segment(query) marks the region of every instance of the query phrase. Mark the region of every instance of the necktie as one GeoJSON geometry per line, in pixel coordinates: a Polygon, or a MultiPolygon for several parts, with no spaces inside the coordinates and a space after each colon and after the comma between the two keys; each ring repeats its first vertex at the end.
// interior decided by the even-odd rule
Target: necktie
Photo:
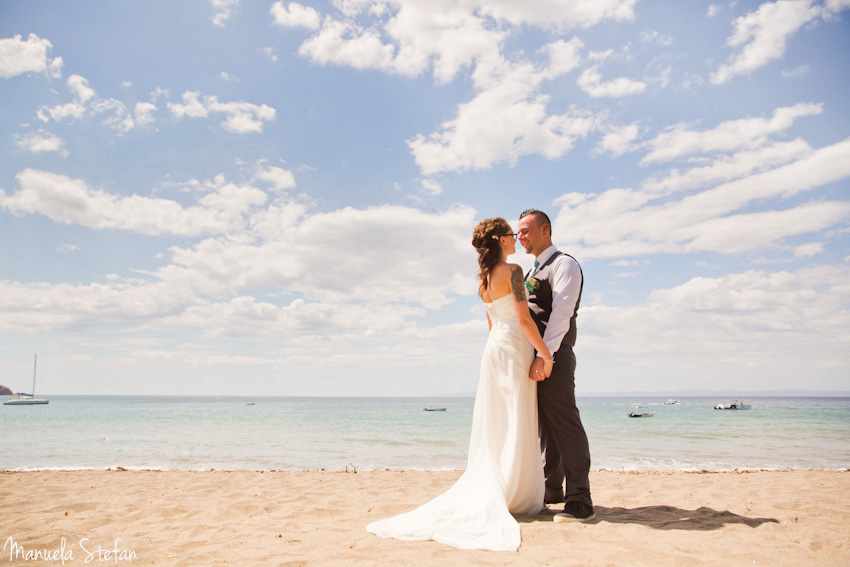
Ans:
{"type": "Polygon", "coordinates": [[[538,260],[535,259],[533,264],[533,268],[529,275],[529,278],[533,276],[536,272],[539,265],[539,264],[538,260]]]}

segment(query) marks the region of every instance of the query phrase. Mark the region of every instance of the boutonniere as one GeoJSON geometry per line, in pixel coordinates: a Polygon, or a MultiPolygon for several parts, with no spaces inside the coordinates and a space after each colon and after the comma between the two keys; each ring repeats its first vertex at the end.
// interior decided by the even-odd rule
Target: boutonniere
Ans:
{"type": "Polygon", "coordinates": [[[534,278],[532,277],[525,281],[526,290],[527,289],[529,293],[533,292],[537,290],[539,286],[539,282],[534,278]]]}

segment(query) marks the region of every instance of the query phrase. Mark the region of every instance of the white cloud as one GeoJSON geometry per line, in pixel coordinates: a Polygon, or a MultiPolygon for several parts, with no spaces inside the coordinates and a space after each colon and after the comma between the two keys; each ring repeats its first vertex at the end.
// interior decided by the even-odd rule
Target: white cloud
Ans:
{"type": "Polygon", "coordinates": [[[95,91],[88,86],[88,80],[78,75],[71,75],[66,82],[69,88],[74,94],[76,99],[83,103],[89,101],[94,96],[95,91]]]}
{"type": "MultiPolygon", "coordinates": [[[[137,126],[146,126],[153,122],[152,112],[158,108],[153,104],[141,102],[135,105],[135,119],[122,102],[113,98],[97,98],[95,90],[89,86],[88,80],[78,75],[71,75],[67,81],[68,90],[72,92],[74,101],[68,103],[52,106],[41,106],[37,111],[37,117],[44,122],[52,120],[59,122],[64,120],[77,121],[94,115],[103,114],[108,115],[102,122],[121,133],[125,133],[137,126]]],[[[157,88],[152,94],[154,100],[164,93],[167,97],[167,92],[157,88]]]]}
{"type": "Polygon", "coordinates": [[[651,43],[666,47],[672,45],[674,38],[670,35],[664,35],[656,30],[645,29],[640,34],[641,41],[647,43],[651,43]]]}
{"type": "MultiPolygon", "coordinates": [[[[390,2],[369,2],[358,0],[341,0],[334,4],[342,16],[325,15],[317,31],[300,45],[299,53],[311,61],[416,77],[430,70],[438,84],[452,81],[463,69],[471,68],[476,94],[472,100],[459,105],[456,117],[443,123],[433,134],[416,136],[407,141],[422,174],[428,176],[439,172],[489,168],[498,163],[514,164],[521,156],[538,153],[552,160],[570,151],[576,139],[586,136],[600,121],[593,113],[572,107],[558,115],[548,113],[549,96],[541,93],[542,83],[572,71],[580,64],[582,41],[557,39],[536,51],[549,59],[547,64],[532,63],[522,52],[504,56],[501,50],[512,26],[531,25],[553,30],[590,26],[605,20],[633,20],[635,0],[605,0],[583,3],[561,0],[545,0],[532,6],[500,1],[402,0],[390,2]],[[494,122],[492,116],[504,118],[494,122]]],[[[595,96],[623,96],[644,90],[647,84],[622,77],[610,82],[587,83],[595,96]]],[[[277,3],[272,11],[289,24],[296,5],[277,3]]]]}
{"type": "Polygon", "coordinates": [[[228,82],[238,82],[239,80],[228,73],[224,71],[222,71],[219,75],[220,78],[228,82]]]}
{"type": "Polygon", "coordinates": [[[521,156],[537,153],[551,159],[561,156],[571,150],[576,139],[586,136],[596,125],[598,119],[589,112],[572,109],[561,115],[549,115],[546,111],[547,97],[541,95],[528,99],[508,85],[483,92],[471,101],[460,105],[456,118],[443,124],[441,130],[426,137],[419,135],[408,142],[422,172],[427,175],[447,171],[464,171],[472,169],[486,169],[497,163],[515,164],[521,156]],[[492,120],[492,116],[501,116],[499,121],[492,120]]]}
{"type": "Polygon", "coordinates": [[[255,175],[255,179],[271,183],[277,191],[289,189],[296,187],[296,183],[292,172],[275,166],[270,166],[261,170],[255,175]]]}
{"type": "Polygon", "coordinates": [[[814,151],[780,167],[723,184],[678,200],[669,200],[666,196],[628,189],[612,189],[596,195],[569,193],[554,203],[561,208],[553,220],[553,233],[565,249],[573,250],[582,257],[616,257],[663,253],[682,253],[700,251],[739,254],[778,245],[785,238],[823,230],[850,219],[850,204],[840,201],[815,201],[787,208],[781,200],[812,189],[850,177],[850,139],[814,151]],[[761,211],[752,212],[747,208],[759,202],[761,211]]]}
{"type": "Polygon", "coordinates": [[[199,302],[186,308],[183,312],[162,319],[156,325],[162,328],[195,329],[202,331],[205,336],[218,337],[243,337],[258,336],[291,337],[298,335],[300,339],[291,343],[303,343],[305,338],[326,344],[320,345],[312,344],[309,349],[312,353],[305,353],[307,361],[318,351],[340,355],[340,343],[352,342],[357,343],[390,332],[397,333],[407,325],[409,318],[424,314],[421,309],[388,302],[383,305],[377,303],[361,304],[339,302],[333,303],[296,299],[283,306],[260,301],[251,296],[238,296],[226,301],[214,302],[199,302]],[[327,344],[329,335],[333,336],[334,345],[327,344]]]}
{"type": "Polygon", "coordinates": [[[769,135],[778,133],[787,129],[792,125],[796,118],[821,114],[823,110],[823,104],[800,103],[793,106],[777,108],[771,118],[749,118],[727,121],[711,129],[703,131],[692,130],[687,124],[676,124],[646,143],[651,150],[642,160],[642,164],[668,161],[697,153],[732,151],[745,148],[754,148],[765,144],[769,140],[769,135]]]}
{"type": "Polygon", "coordinates": [[[94,90],[88,87],[88,81],[84,78],[78,75],[71,75],[67,80],[68,89],[74,94],[74,101],[61,105],[57,105],[50,107],[43,106],[38,108],[37,115],[40,120],[46,122],[52,119],[55,121],[61,121],[65,119],[77,120],[81,119],[85,115],[88,108],[86,104],[95,94],[94,90]]]}
{"type": "MultiPolygon", "coordinates": [[[[437,214],[399,206],[382,206],[359,210],[349,207],[335,211],[310,213],[307,205],[283,197],[267,206],[265,193],[248,185],[229,184],[221,175],[208,182],[188,182],[187,187],[202,194],[194,206],[185,206],[169,199],[118,195],[89,187],[82,181],[51,173],[26,170],[17,175],[21,188],[13,195],[0,194],[0,206],[15,215],[41,213],[55,221],[100,229],[130,230],[144,234],[198,236],[207,233],[224,235],[203,240],[188,248],[171,247],[171,263],[147,274],[153,283],[112,280],[108,286],[68,286],[61,288],[82,302],[100,302],[105,293],[111,306],[147,294],[150,286],[160,286],[185,303],[153,310],[149,316],[158,320],[168,312],[172,324],[192,326],[186,320],[208,312],[209,303],[193,298],[210,296],[224,300],[215,310],[236,308],[247,313],[276,313],[263,303],[247,298],[246,291],[284,290],[309,302],[293,303],[288,318],[305,311],[301,331],[315,315],[314,324],[338,332],[343,318],[356,328],[367,313],[376,313],[373,303],[418,303],[428,310],[444,306],[453,294],[474,294],[474,251],[468,243],[474,221],[474,210],[462,207],[437,214]],[[335,269],[317,279],[313,269],[332,254],[335,269]],[[383,290],[392,289],[393,301],[389,302],[383,290]],[[187,290],[192,290],[193,300],[186,303],[187,290]]],[[[399,322],[405,317],[423,313],[422,308],[399,305],[395,315],[381,314],[399,322]]],[[[80,319],[68,316],[67,309],[56,308],[56,325],[80,324],[80,319]]],[[[97,317],[97,313],[79,314],[84,322],[97,317]]],[[[117,306],[104,322],[110,323],[117,315],[117,306]]],[[[37,289],[46,292],[57,288],[45,285],[37,289]]],[[[271,326],[261,332],[272,332],[279,327],[271,326]]],[[[374,329],[380,325],[377,321],[368,325],[374,329]]],[[[46,315],[39,324],[48,326],[46,315]]]]}
{"type": "Polygon", "coordinates": [[[145,127],[151,124],[154,119],[152,115],[158,108],[152,103],[140,102],[135,105],[135,124],[141,127],[145,127]]]}
{"type": "Polygon", "coordinates": [[[811,0],[780,0],[761,4],[758,9],[736,19],[733,33],[726,41],[727,46],[741,49],[738,53],[732,55],[711,77],[711,81],[716,84],[722,84],[739,75],[747,75],[775,59],[781,58],[784,54],[790,37],[806,24],[821,15],[821,8],[813,4],[811,0]]]}
{"type": "Polygon", "coordinates": [[[201,198],[195,206],[185,207],[172,200],[134,195],[124,196],[92,188],[82,180],[48,172],[26,169],[16,176],[21,189],[10,196],[0,191],[0,206],[15,215],[40,213],[57,222],[84,226],[95,229],[116,229],[155,235],[170,234],[189,236],[197,236],[206,233],[224,233],[242,228],[245,224],[245,215],[252,209],[266,202],[267,196],[263,191],[249,186],[239,186],[225,182],[221,176],[207,186],[208,193],[201,198]]]}
{"type": "Polygon", "coordinates": [[[64,141],[57,136],[40,129],[38,133],[29,133],[22,136],[17,140],[17,145],[21,148],[34,153],[55,152],[64,157],[67,157],[68,153],[64,145],[64,141]]]}
{"type": "Polygon", "coordinates": [[[353,23],[339,21],[328,18],[318,33],[303,43],[298,50],[300,54],[322,64],[330,64],[345,65],[360,69],[387,69],[392,66],[394,51],[393,46],[384,44],[377,31],[370,29],[365,29],[353,23]]]}
{"type": "MultiPolygon", "coordinates": [[[[633,20],[635,0],[603,0],[579,3],[568,0],[544,0],[531,7],[511,1],[474,1],[458,3],[448,0],[402,0],[395,2],[374,2],[347,1],[334,3],[344,16],[342,20],[326,16],[318,32],[302,44],[299,53],[319,63],[345,65],[363,69],[374,69],[416,77],[431,67],[438,82],[449,82],[462,69],[483,58],[498,56],[501,43],[506,36],[505,25],[521,26],[525,24],[547,28],[587,27],[607,19],[633,20]],[[364,27],[363,22],[371,19],[372,25],[364,27]]],[[[283,25],[292,25],[294,3],[286,10],[279,1],[272,9],[276,19],[281,18],[283,25]]],[[[309,18],[298,16],[297,21],[306,20],[312,28],[320,18],[310,13],[309,18]]]]}
{"type": "Polygon", "coordinates": [[[810,145],[800,138],[789,142],[778,142],[751,150],[745,150],[729,155],[719,155],[708,165],[696,167],[681,172],[677,169],[668,170],[665,175],[649,177],[642,182],[642,189],[653,193],[682,191],[739,178],[755,172],[767,170],[795,160],[809,154],[813,151],[810,145]]]}
{"type": "Polygon", "coordinates": [[[462,69],[470,67],[480,60],[498,56],[501,43],[506,35],[504,31],[495,26],[490,25],[467,6],[445,0],[430,2],[414,0],[402,3],[397,13],[387,21],[385,28],[387,35],[397,49],[392,65],[393,71],[409,76],[417,76],[432,66],[434,76],[438,83],[446,83],[453,79],[462,69]]]}
{"type": "MultiPolygon", "coordinates": [[[[187,248],[171,247],[169,264],[134,280],[108,276],[108,283],[87,285],[0,283],[0,329],[48,330],[121,325],[128,329],[195,329],[208,336],[272,336],[311,358],[318,352],[342,356],[345,344],[384,339],[395,346],[395,356],[404,359],[431,356],[431,348],[398,349],[399,333],[411,336],[442,331],[418,328],[412,320],[449,303],[454,294],[474,295],[475,254],[468,242],[474,222],[474,210],[463,208],[432,214],[405,207],[389,206],[312,213],[296,202],[281,200],[261,210],[249,204],[250,222],[230,235],[203,240],[187,248]],[[279,304],[256,298],[252,293],[283,289],[293,297],[279,304]],[[319,278],[316,269],[330,260],[335,270],[323,270],[319,278]]],[[[0,195],[1,205],[23,213],[25,203],[39,203],[38,209],[59,222],[74,222],[95,228],[115,227],[156,234],[192,234],[188,228],[175,231],[167,227],[200,226],[205,215],[212,223],[239,207],[229,189],[241,189],[218,178],[202,185],[212,189],[196,209],[164,204],[165,199],[123,198],[90,189],[78,181],[28,171],[18,175],[29,190],[34,180],[72,186],[34,193],[28,190],[10,198],[0,195]]],[[[468,323],[445,327],[454,341],[469,334],[468,323]]],[[[481,316],[476,323],[478,339],[487,330],[481,316]]]]}
{"type": "Polygon", "coordinates": [[[721,12],[723,8],[721,6],[714,4],[709,4],[707,11],[707,17],[711,18],[714,17],[721,12]]]}
{"type": "Polygon", "coordinates": [[[582,44],[576,37],[568,42],[558,41],[540,50],[550,56],[549,66],[541,67],[525,62],[509,62],[500,57],[479,62],[473,75],[476,87],[481,90],[473,100],[459,105],[457,117],[441,125],[441,129],[427,137],[420,135],[408,141],[420,170],[426,175],[447,171],[459,171],[488,168],[497,163],[514,164],[522,156],[537,153],[551,159],[559,157],[571,150],[576,139],[584,137],[598,125],[598,118],[591,113],[572,107],[562,115],[550,115],[547,110],[549,97],[538,93],[541,83],[570,71],[579,62],[578,51],[582,44]],[[493,120],[492,116],[499,116],[500,120],[493,120]]]}
{"type": "Polygon", "coordinates": [[[121,102],[115,99],[97,99],[92,102],[91,107],[92,112],[96,114],[107,113],[112,113],[112,115],[106,118],[103,123],[122,133],[125,133],[135,127],[135,122],[131,114],[127,112],[125,105],[121,102]]]}
{"type": "Polygon", "coordinates": [[[224,27],[227,20],[230,19],[235,11],[239,6],[241,0],[209,0],[214,11],[212,18],[213,24],[220,27],[224,27]]]}
{"type": "Polygon", "coordinates": [[[150,283],[128,282],[95,283],[84,285],[37,283],[25,283],[0,281],[0,311],[3,315],[0,329],[7,331],[30,332],[36,329],[40,331],[97,327],[104,328],[117,324],[139,326],[153,319],[164,317],[184,309],[194,301],[192,288],[181,288],[160,282],[150,283]]]}
{"type": "Polygon", "coordinates": [[[815,381],[828,366],[850,369],[849,342],[850,314],[845,307],[850,301],[850,268],[845,265],[824,265],[793,272],[768,272],[752,270],[716,278],[697,277],[675,287],[654,290],[644,303],[622,307],[599,305],[582,306],[579,322],[579,351],[586,372],[618,389],[628,389],[636,376],[648,378],[657,372],[657,360],[662,358],[673,377],[669,384],[655,383],[662,387],[689,388],[740,388],[741,381],[765,380],[756,387],[769,388],[799,382],[799,368],[807,368],[807,380],[815,381]],[[623,366],[630,368],[629,383],[613,375],[623,366]],[[747,368],[759,367],[760,372],[748,373],[747,368]]]}
{"type": "Polygon", "coordinates": [[[0,78],[9,78],[25,74],[36,73],[42,73],[49,77],[57,78],[61,76],[62,58],[58,57],[52,59],[48,58],[48,52],[52,47],[51,42],[46,39],[40,38],[34,33],[30,33],[27,40],[23,40],[21,35],[0,39],[0,78]]]}
{"type": "MultiPolygon", "coordinates": [[[[450,81],[464,68],[473,66],[482,60],[500,57],[501,44],[507,35],[504,24],[516,25],[531,24],[549,28],[584,27],[606,19],[633,19],[634,0],[603,1],[583,4],[554,0],[536,4],[533,9],[510,2],[471,2],[459,3],[446,0],[402,0],[386,3],[340,2],[336,4],[345,18],[325,17],[318,32],[301,44],[299,53],[319,63],[344,65],[362,69],[372,69],[408,76],[418,76],[430,68],[439,84],[450,81]]],[[[291,10],[287,10],[283,20],[289,23],[291,10]]],[[[281,14],[283,9],[280,3],[272,11],[281,14]]],[[[320,19],[310,17],[311,26],[320,19]]],[[[551,47],[559,47],[556,41],[551,47]]]]}
{"type": "Polygon", "coordinates": [[[182,94],[183,104],[167,103],[168,108],[174,117],[179,119],[184,117],[199,118],[205,118],[213,114],[223,114],[227,117],[221,124],[222,129],[235,133],[262,132],[263,122],[274,120],[276,114],[275,109],[266,105],[257,105],[245,102],[231,102],[225,103],[219,102],[217,96],[211,95],[205,95],[201,100],[201,93],[196,91],[187,91],[182,94]]]}
{"type": "Polygon", "coordinates": [[[272,47],[265,47],[260,49],[263,53],[265,53],[268,58],[274,63],[278,62],[279,59],[277,55],[274,54],[273,49],[272,47]]]}
{"type": "Polygon", "coordinates": [[[317,11],[311,7],[307,7],[291,1],[286,8],[282,0],[279,0],[272,5],[270,12],[274,19],[275,24],[285,27],[302,27],[310,30],[314,30],[320,28],[320,17],[317,11]]]}
{"type": "Polygon", "coordinates": [[[802,245],[795,247],[793,252],[795,257],[802,258],[810,257],[822,252],[824,248],[824,244],[821,242],[815,242],[802,245]]]}
{"type": "Polygon", "coordinates": [[[171,248],[172,264],[157,271],[157,278],[191,286],[206,294],[222,294],[243,290],[285,289],[309,299],[325,302],[355,302],[386,301],[386,294],[381,290],[392,290],[393,301],[418,303],[432,309],[446,304],[450,293],[474,294],[474,276],[467,270],[475,264],[474,251],[468,243],[474,223],[473,210],[465,208],[434,214],[399,206],[383,206],[360,210],[349,207],[325,213],[305,214],[304,206],[279,200],[268,212],[274,221],[262,222],[263,213],[254,216],[254,237],[207,239],[190,248],[171,248]],[[335,269],[318,277],[314,270],[330,253],[335,269]]]}
{"type": "Polygon", "coordinates": [[[442,193],[442,187],[440,183],[435,180],[431,179],[425,179],[421,181],[423,189],[423,193],[432,196],[438,195],[442,193]]]}
{"type": "Polygon", "coordinates": [[[673,67],[668,65],[664,66],[660,64],[660,60],[656,60],[648,66],[648,71],[650,70],[654,71],[654,73],[645,77],[645,79],[648,85],[653,85],[660,89],[665,89],[668,85],[673,72],[673,67]]]}
{"type": "Polygon", "coordinates": [[[160,87],[156,87],[151,93],[151,102],[155,103],[160,97],[168,98],[169,94],[168,90],[160,87]]]}
{"type": "Polygon", "coordinates": [[[643,92],[647,86],[645,82],[623,77],[619,77],[609,81],[603,81],[598,64],[584,70],[579,77],[577,83],[580,88],[590,96],[594,98],[603,97],[609,97],[616,98],[635,95],[643,92]]]}
{"type": "Polygon", "coordinates": [[[791,70],[783,70],[781,73],[782,78],[786,79],[799,77],[807,74],[810,68],[809,65],[803,65],[791,70]]]}
{"type": "Polygon", "coordinates": [[[827,15],[833,15],[840,11],[845,9],[850,8],[850,0],[825,0],[824,6],[827,11],[827,15]]]}
{"type": "Polygon", "coordinates": [[[578,67],[581,62],[580,50],[583,46],[583,42],[579,38],[575,37],[569,41],[561,40],[555,41],[544,46],[538,51],[547,54],[550,62],[548,69],[548,75],[552,78],[566,74],[578,67]]]}
{"type": "Polygon", "coordinates": [[[610,127],[609,131],[605,134],[595,150],[598,154],[608,152],[615,158],[639,148],[640,144],[635,142],[639,136],[639,125],[636,123],[620,127],[610,127]]]}
{"type": "Polygon", "coordinates": [[[605,61],[614,57],[614,49],[609,49],[605,51],[593,51],[589,52],[588,57],[589,60],[594,61],[600,64],[605,62],[605,61]]]}
{"type": "Polygon", "coordinates": [[[682,227],[679,236],[686,252],[699,251],[715,251],[733,254],[749,252],[767,247],[791,236],[814,233],[850,219],[850,204],[839,201],[830,201],[806,204],[784,210],[775,210],[753,213],[741,213],[727,216],[704,219],[691,227],[682,227]]]}
{"type": "Polygon", "coordinates": [[[545,28],[553,27],[562,29],[578,27],[587,28],[606,20],[623,21],[633,21],[635,17],[634,8],[637,0],[596,0],[592,2],[576,2],[572,0],[544,0],[530,4],[508,0],[477,0],[473,5],[482,12],[498,20],[517,25],[528,24],[545,28]]]}

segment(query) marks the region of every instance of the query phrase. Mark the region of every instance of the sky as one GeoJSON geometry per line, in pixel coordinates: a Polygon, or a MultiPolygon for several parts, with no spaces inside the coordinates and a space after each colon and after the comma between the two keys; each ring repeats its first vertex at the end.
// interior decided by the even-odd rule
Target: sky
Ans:
{"type": "MultiPolygon", "coordinates": [[[[500,215],[516,226],[520,211],[534,206],[550,214],[555,244],[579,260],[586,280],[578,320],[576,392],[711,390],[850,390],[850,0],[706,1],[594,0],[343,0],[312,2],[216,0],[93,2],[4,0],[0,16],[0,384],[29,392],[34,353],[39,357],[37,394],[348,396],[473,395],[488,327],[477,289],[472,229],[479,220],[500,215]]],[[[527,268],[533,259],[520,249],[509,259],[527,268]]]]}

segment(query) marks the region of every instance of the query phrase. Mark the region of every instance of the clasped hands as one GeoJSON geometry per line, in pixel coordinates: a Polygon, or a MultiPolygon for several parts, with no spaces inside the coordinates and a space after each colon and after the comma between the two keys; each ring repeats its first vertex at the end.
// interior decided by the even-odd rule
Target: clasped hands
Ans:
{"type": "Polygon", "coordinates": [[[529,378],[537,382],[542,381],[550,376],[553,368],[553,362],[547,361],[538,356],[534,360],[531,365],[529,372],[529,378]]]}

